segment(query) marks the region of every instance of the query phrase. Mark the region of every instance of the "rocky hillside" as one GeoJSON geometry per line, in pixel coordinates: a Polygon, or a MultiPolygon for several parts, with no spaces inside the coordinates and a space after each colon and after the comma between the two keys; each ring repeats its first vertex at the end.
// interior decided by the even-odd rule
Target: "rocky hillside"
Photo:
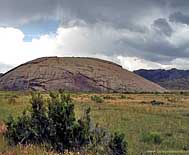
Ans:
{"type": "Polygon", "coordinates": [[[111,62],[93,58],[84,58],[62,57],[44,57],[46,58],[41,58],[28,62],[17,67],[4,74],[0,79],[0,89],[3,90],[56,90],[61,89],[71,91],[84,91],[107,92],[128,92],[126,91],[136,92],[134,91],[141,92],[165,91],[162,87],[139,76],[122,68],[122,67],[116,64],[111,62]]]}
{"type": "Polygon", "coordinates": [[[0,73],[0,77],[4,74],[0,73]]]}
{"type": "Polygon", "coordinates": [[[158,84],[167,89],[174,90],[189,90],[189,70],[177,70],[179,69],[164,70],[160,69],[156,70],[147,70],[141,69],[133,72],[149,80],[158,84]]]}

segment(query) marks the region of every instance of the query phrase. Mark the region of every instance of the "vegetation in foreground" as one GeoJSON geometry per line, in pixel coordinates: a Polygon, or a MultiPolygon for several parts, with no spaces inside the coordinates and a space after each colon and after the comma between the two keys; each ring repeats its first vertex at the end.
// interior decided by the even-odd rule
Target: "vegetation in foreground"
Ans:
{"type": "Polygon", "coordinates": [[[70,151],[87,152],[91,152],[92,154],[115,155],[127,155],[127,145],[124,134],[117,134],[119,133],[111,134],[103,129],[98,127],[98,125],[94,126],[91,122],[90,113],[90,108],[86,109],[84,116],[80,119],[76,121],[74,110],[74,105],[70,96],[63,93],[50,93],[48,101],[45,107],[45,101],[41,95],[38,93],[36,94],[32,94],[31,107],[32,107],[30,111],[24,111],[22,115],[16,119],[11,116],[6,123],[7,129],[5,135],[10,145],[16,145],[21,144],[25,145],[32,144],[42,145],[50,150],[54,150],[63,154],[66,150],[70,151]]]}
{"type": "MultiPolygon", "coordinates": [[[[87,109],[90,105],[91,109],[90,115],[92,122],[102,128],[110,129],[111,133],[117,132],[125,134],[128,144],[128,155],[138,155],[142,153],[148,155],[146,152],[152,152],[156,149],[161,154],[186,154],[189,149],[189,101],[189,92],[182,92],[180,93],[163,93],[165,94],[154,93],[136,94],[132,93],[122,94],[117,93],[107,94],[81,93],[70,94],[72,99],[73,99],[75,116],[77,120],[83,117],[83,109],[87,109]],[[99,96],[105,100],[101,104],[91,101],[91,96],[95,95],[99,96]],[[164,104],[152,104],[154,100],[164,104]],[[160,143],[156,143],[156,138],[160,139],[160,143]],[[122,95],[126,95],[126,99],[122,99],[122,95]]],[[[23,146],[13,146],[7,145],[6,139],[2,135],[4,128],[3,122],[7,121],[8,116],[12,114],[15,118],[21,115],[24,109],[30,109],[32,105],[28,102],[31,100],[30,94],[25,92],[0,92],[0,154],[6,155],[7,152],[17,155],[24,155],[26,151],[34,155],[38,154],[43,155],[47,154],[43,146],[37,145],[25,147],[23,146]],[[10,98],[15,97],[15,102],[10,102],[10,98]]],[[[42,95],[46,100],[49,96],[44,93],[42,95]]]]}

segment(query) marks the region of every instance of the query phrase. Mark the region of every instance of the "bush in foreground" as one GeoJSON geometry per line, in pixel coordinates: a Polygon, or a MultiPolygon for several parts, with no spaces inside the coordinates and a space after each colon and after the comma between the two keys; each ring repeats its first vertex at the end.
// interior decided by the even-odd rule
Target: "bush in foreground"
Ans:
{"type": "Polygon", "coordinates": [[[120,155],[127,154],[127,150],[126,147],[127,149],[127,144],[124,140],[124,136],[125,138],[124,134],[115,133],[114,136],[113,134],[110,142],[110,146],[109,144],[111,151],[112,149],[112,154],[115,155],[120,155]]]}
{"type": "Polygon", "coordinates": [[[24,144],[41,144],[45,145],[48,149],[55,150],[59,152],[63,152],[66,150],[78,150],[76,151],[85,150],[95,152],[96,154],[113,155],[127,155],[127,144],[125,140],[123,134],[111,134],[105,130],[97,126],[99,125],[94,126],[91,122],[90,115],[90,109],[86,110],[83,117],[76,121],[74,110],[74,105],[70,96],[63,93],[50,93],[50,97],[47,102],[43,99],[42,95],[38,94],[32,94],[31,107],[31,111],[24,111],[22,115],[16,119],[10,117],[6,124],[7,126],[7,131],[5,135],[11,145],[24,144]]]}

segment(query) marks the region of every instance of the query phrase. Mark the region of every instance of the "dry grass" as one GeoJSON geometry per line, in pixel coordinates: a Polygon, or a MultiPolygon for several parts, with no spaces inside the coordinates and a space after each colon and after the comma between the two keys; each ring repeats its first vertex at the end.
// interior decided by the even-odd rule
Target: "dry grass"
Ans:
{"type": "MultiPolygon", "coordinates": [[[[141,141],[141,134],[148,131],[157,132],[161,134],[163,139],[162,143],[160,145],[156,146],[158,150],[180,150],[189,149],[189,93],[181,94],[177,93],[167,94],[111,94],[77,93],[72,95],[73,99],[75,103],[75,111],[77,116],[81,116],[82,112],[86,107],[90,106],[92,110],[91,113],[93,123],[99,123],[103,127],[108,128],[111,132],[118,131],[125,133],[126,135],[129,147],[129,155],[138,155],[149,150],[153,150],[154,145],[150,143],[145,143],[141,141]],[[95,103],[91,101],[91,96],[93,96],[96,95],[104,98],[104,102],[99,104],[95,103]],[[153,106],[150,102],[154,100],[165,103],[161,105],[153,106]],[[122,98],[121,95],[127,96],[122,98]]],[[[29,101],[30,97],[26,94],[19,93],[18,96],[16,104],[8,104],[8,96],[11,96],[12,92],[0,92],[0,122],[4,121],[7,118],[9,114],[13,114],[14,116],[18,116],[23,110],[29,106],[29,101]]],[[[13,148],[8,146],[5,141],[1,135],[5,131],[3,123],[0,123],[0,152],[4,152],[4,155],[13,153],[17,151],[22,155],[21,150],[25,150],[27,148],[22,148],[19,152],[19,147],[13,148]]],[[[30,150],[30,146],[28,149],[30,154],[38,149],[40,155],[43,153],[49,154],[43,149],[33,146],[31,147],[35,150],[31,151],[30,150]]],[[[76,153],[70,153],[74,155],[78,153],[76,153]]]]}

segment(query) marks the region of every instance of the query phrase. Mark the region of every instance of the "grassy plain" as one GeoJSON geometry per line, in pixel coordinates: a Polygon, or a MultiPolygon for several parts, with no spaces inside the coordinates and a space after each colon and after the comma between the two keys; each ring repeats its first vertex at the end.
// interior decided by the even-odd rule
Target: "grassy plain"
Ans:
{"type": "MultiPolygon", "coordinates": [[[[91,115],[93,123],[99,123],[100,126],[108,129],[112,132],[118,131],[126,134],[126,138],[128,143],[129,155],[139,155],[147,151],[155,150],[173,152],[177,150],[181,152],[189,150],[189,93],[185,93],[180,93],[160,94],[156,93],[152,94],[121,94],[117,93],[109,94],[77,93],[71,94],[75,104],[75,108],[76,116],[81,116],[84,109],[90,106],[91,108],[91,115]],[[148,136],[149,133],[157,133],[161,140],[160,144],[156,144],[153,142],[144,140],[146,135],[148,136]],[[90,98],[95,95],[99,96],[104,99],[102,103],[98,103],[90,98]],[[155,100],[164,104],[152,105],[151,101],[155,100]]],[[[20,115],[25,108],[29,108],[30,94],[21,92],[0,92],[0,127],[3,126],[3,122],[7,119],[10,114],[16,117],[20,115]]],[[[12,153],[20,155],[25,154],[24,151],[26,152],[31,150],[31,147],[25,148],[25,149],[20,146],[14,148],[7,145],[6,141],[1,133],[1,127],[0,128],[0,154],[4,154],[12,153]]],[[[28,154],[48,154],[40,147],[32,146],[33,150],[28,154]]],[[[45,93],[44,96],[48,96],[45,93]]]]}

